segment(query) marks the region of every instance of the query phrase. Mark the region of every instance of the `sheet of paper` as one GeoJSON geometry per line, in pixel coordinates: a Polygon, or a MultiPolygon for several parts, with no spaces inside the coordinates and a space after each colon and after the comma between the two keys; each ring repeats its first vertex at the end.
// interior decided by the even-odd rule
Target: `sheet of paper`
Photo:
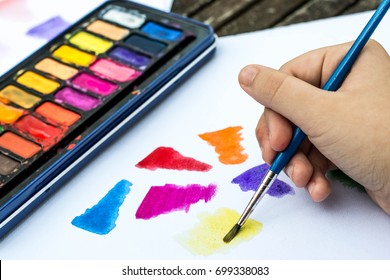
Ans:
{"type": "MultiPolygon", "coordinates": [[[[254,134],[256,123],[263,109],[242,91],[237,82],[237,74],[244,65],[251,63],[259,63],[277,68],[290,59],[311,49],[354,40],[372,13],[354,15],[222,38],[218,41],[218,49],[215,57],[134,126],[128,130],[82,169],[57,192],[0,242],[0,259],[219,259],[390,259],[390,218],[364,194],[335,180],[332,194],[324,203],[312,203],[305,190],[293,187],[293,191],[282,197],[267,195],[252,215],[254,231],[246,230],[247,238],[230,245],[221,245],[219,235],[214,235],[213,226],[225,222],[223,214],[234,212],[241,213],[252,195],[252,191],[243,192],[237,184],[232,183],[233,179],[248,170],[263,163],[254,134]],[[170,147],[181,154],[212,166],[208,171],[167,170],[163,169],[151,170],[135,166],[158,147],[170,147]],[[92,217],[96,207],[114,186],[124,186],[122,196],[115,210],[119,215],[107,234],[97,234],[77,227],[88,212],[92,217]],[[216,186],[216,194],[212,197],[206,197],[179,209],[168,208],[164,215],[160,208],[180,198],[156,196],[153,200],[146,201],[146,195],[155,186],[167,188],[167,183],[183,187],[197,184],[209,189],[216,186]],[[207,137],[207,133],[238,127],[241,138],[242,153],[247,155],[240,164],[224,164],[215,149],[199,136],[207,137]],[[159,209],[161,213],[147,213],[148,209],[159,209]],[[143,202],[147,209],[140,210],[143,202]]],[[[387,31],[390,26],[390,18],[387,17],[373,36],[390,51],[390,41],[387,31]]],[[[292,182],[282,173],[278,179],[287,184],[293,186],[292,182]]]]}

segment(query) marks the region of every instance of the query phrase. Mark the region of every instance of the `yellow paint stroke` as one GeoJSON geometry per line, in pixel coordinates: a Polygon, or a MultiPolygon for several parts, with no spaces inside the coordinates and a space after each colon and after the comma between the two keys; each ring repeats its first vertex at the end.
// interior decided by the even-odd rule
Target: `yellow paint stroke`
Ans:
{"type": "Polygon", "coordinates": [[[219,161],[224,164],[239,164],[244,162],[248,157],[248,155],[243,153],[244,149],[240,143],[243,139],[240,132],[243,128],[240,126],[236,126],[234,127],[230,127],[217,131],[200,134],[199,137],[206,141],[211,145],[215,147],[215,151],[219,154],[219,161]]]}
{"type": "Polygon", "coordinates": [[[262,224],[253,219],[248,219],[245,224],[241,229],[238,235],[229,243],[224,243],[223,238],[236,223],[240,216],[240,214],[234,210],[226,208],[219,208],[214,214],[204,213],[199,216],[200,222],[192,229],[177,238],[178,242],[189,251],[196,255],[208,256],[216,253],[225,251],[229,248],[236,246],[242,242],[250,240],[260,232],[262,228],[262,224]]]}

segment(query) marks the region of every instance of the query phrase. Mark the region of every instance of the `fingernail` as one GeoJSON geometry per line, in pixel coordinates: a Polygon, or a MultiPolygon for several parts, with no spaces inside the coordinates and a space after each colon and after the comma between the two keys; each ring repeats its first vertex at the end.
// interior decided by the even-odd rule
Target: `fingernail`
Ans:
{"type": "Polygon", "coordinates": [[[258,69],[253,66],[250,65],[245,67],[241,70],[239,78],[240,82],[243,86],[250,87],[252,84],[254,79],[258,72],[258,69]]]}
{"type": "Polygon", "coordinates": [[[292,179],[293,171],[293,167],[292,165],[288,165],[285,170],[286,173],[290,179],[292,179]]]}
{"type": "Polygon", "coordinates": [[[315,183],[311,182],[307,185],[307,189],[310,195],[312,196],[312,193],[315,187],[315,183]]]}

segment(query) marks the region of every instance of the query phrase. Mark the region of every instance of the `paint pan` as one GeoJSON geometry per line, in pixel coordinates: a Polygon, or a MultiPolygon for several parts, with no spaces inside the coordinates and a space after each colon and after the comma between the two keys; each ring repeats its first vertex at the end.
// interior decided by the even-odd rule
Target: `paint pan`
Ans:
{"type": "Polygon", "coordinates": [[[45,58],[40,61],[33,67],[38,70],[44,72],[55,77],[63,80],[67,80],[71,78],[77,74],[79,70],[75,68],[65,64],[59,62],[52,58],[45,58]]]}
{"type": "Polygon", "coordinates": [[[128,65],[139,69],[145,69],[151,62],[151,57],[128,48],[127,48],[119,46],[113,48],[107,53],[110,57],[128,65]]]}
{"type": "Polygon", "coordinates": [[[0,175],[7,175],[14,171],[20,164],[19,162],[9,157],[2,154],[0,154],[0,175]]]}
{"type": "Polygon", "coordinates": [[[126,44],[130,45],[139,50],[142,50],[150,54],[155,55],[159,53],[167,47],[167,45],[159,41],[142,36],[135,34],[130,36],[125,40],[126,44]]]}
{"type": "MultiPolygon", "coordinates": [[[[0,236],[2,236],[33,209],[43,199],[60,186],[60,182],[67,177],[69,170],[76,168],[86,154],[93,156],[102,143],[112,139],[115,134],[131,124],[140,114],[169,92],[173,85],[209,58],[215,50],[215,37],[211,28],[205,24],[127,1],[106,1],[51,40],[47,44],[2,76],[0,82],[0,236]]],[[[34,36],[45,38],[52,37],[45,26],[33,29],[34,36]]]]}

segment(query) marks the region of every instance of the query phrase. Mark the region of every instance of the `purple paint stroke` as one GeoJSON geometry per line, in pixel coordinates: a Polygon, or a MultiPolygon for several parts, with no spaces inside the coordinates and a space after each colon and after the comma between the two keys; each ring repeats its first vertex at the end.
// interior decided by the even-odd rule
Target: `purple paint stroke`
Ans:
{"type": "Polygon", "coordinates": [[[216,185],[211,184],[206,187],[196,184],[192,184],[185,186],[180,186],[172,184],[167,184],[163,186],[152,186],[149,190],[141,204],[137,210],[135,218],[147,220],[158,216],[162,214],[166,214],[175,211],[183,210],[187,213],[191,206],[203,199],[206,203],[214,197],[217,189],[216,185]]]}
{"type": "Polygon", "coordinates": [[[53,38],[70,26],[70,23],[67,22],[59,16],[56,16],[28,30],[26,34],[33,37],[49,40],[53,38]]]}
{"type": "MultiPolygon", "coordinates": [[[[246,171],[233,179],[232,183],[239,185],[242,191],[246,192],[247,191],[256,191],[263,178],[267,172],[269,168],[268,164],[263,164],[252,168],[246,171]]],[[[269,196],[280,198],[288,194],[293,195],[295,193],[292,187],[286,183],[280,180],[276,179],[272,186],[271,186],[267,192],[269,196]]]]}

